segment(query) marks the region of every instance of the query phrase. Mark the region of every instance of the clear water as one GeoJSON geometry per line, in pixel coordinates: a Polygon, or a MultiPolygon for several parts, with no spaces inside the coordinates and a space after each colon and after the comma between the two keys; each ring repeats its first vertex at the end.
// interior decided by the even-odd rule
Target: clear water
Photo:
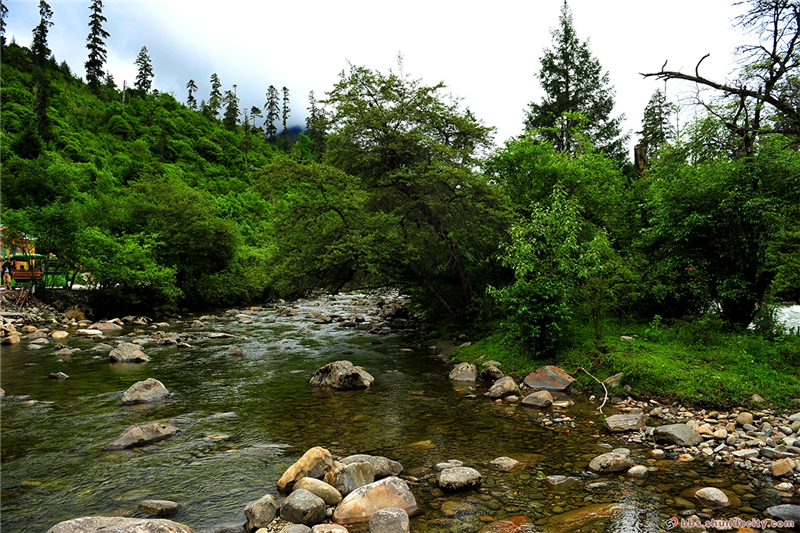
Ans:
{"type": "MultiPolygon", "coordinates": [[[[62,343],[83,349],[71,357],[55,357],[53,345],[33,352],[25,342],[2,349],[2,439],[1,524],[4,532],[43,532],[59,521],[89,515],[137,516],[137,503],[146,498],[178,501],[185,507],[174,519],[201,531],[213,531],[219,524],[244,523],[244,505],[266,493],[278,494],[275,484],[283,471],[311,446],[322,446],[341,456],[357,453],[379,454],[399,461],[420,481],[411,484],[422,510],[412,521],[412,530],[429,533],[520,530],[548,530],[544,523],[556,515],[590,504],[624,502],[624,512],[588,525],[582,531],[656,531],[682,508],[673,500],[684,491],[716,479],[719,484],[749,486],[742,505],[762,507],[781,498],[732,468],[673,461],[647,462],[646,448],[632,450],[638,462],[661,469],[644,482],[594,477],[585,469],[592,457],[607,450],[598,444],[621,445],[604,433],[591,404],[579,402],[562,413],[575,418],[575,425],[544,430],[538,410],[492,403],[483,394],[485,387],[475,391],[447,380],[449,365],[406,331],[377,335],[333,325],[316,325],[305,314],[313,310],[344,315],[369,312],[357,295],[299,304],[296,317],[278,317],[273,309],[255,313],[252,324],[240,324],[234,317],[224,317],[192,330],[193,316],[174,321],[168,330],[193,336],[191,349],[146,344],[143,349],[153,359],[147,364],[111,364],[105,355],[87,350],[101,341],[71,336],[62,343]],[[368,391],[323,393],[311,389],[307,382],[318,367],[341,358],[365,367],[377,379],[368,391]],[[484,479],[482,490],[450,495],[441,494],[426,474],[434,464],[456,458],[482,472],[484,479]],[[171,421],[182,430],[176,437],[141,449],[109,453],[102,448],[130,426],[151,421],[171,421]],[[121,406],[120,397],[131,384],[150,377],[160,379],[173,394],[163,402],[141,406],[121,406]],[[566,492],[547,490],[542,477],[557,474],[576,476],[580,483],[566,492]],[[493,472],[485,464],[500,455],[522,460],[525,467],[512,473],[493,472]],[[208,340],[212,331],[222,331],[247,338],[208,340]],[[223,355],[233,343],[244,349],[244,358],[223,355]],[[48,374],[60,370],[71,376],[65,381],[48,380],[48,374]],[[588,485],[599,480],[608,482],[604,487],[588,485]]],[[[715,516],[745,516],[736,507],[715,516]]]]}

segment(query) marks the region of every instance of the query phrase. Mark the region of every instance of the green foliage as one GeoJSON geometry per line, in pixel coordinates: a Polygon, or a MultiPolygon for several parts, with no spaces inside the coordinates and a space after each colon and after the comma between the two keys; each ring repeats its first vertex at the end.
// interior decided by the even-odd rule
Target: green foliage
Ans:
{"type": "Polygon", "coordinates": [[[137,67],[137,73],[134,85],[135,89],[144,94],[148,93],[152,85],[152,80],[154,76],[152,63],[148,53],[147,47],[143,46],[138,55],[134,63],[137,67]]]}
{"type": "Polygon", "coordinates": [[[671,123],[671,116],[679,111],[677,106],[668,102],[663,90],[657,89],[653,94],[645,108],[642,120],[642,130],[637,132],[640,136],[639,146],[644,148],[648,159],[653,159],[658,148],[676,141],[676,128],[671,123]]]}

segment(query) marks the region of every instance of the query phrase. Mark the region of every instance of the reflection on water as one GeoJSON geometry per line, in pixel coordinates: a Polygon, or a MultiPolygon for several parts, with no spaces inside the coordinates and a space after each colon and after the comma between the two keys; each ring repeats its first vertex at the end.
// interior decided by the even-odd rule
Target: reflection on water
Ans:
{"type": "MultiPolygon", "coordinates": [[[[685,508],[680,493],[707,478],[724,477],[751,494],[742,503],[749,506],[757,491],[739,471],[649,459],[645,449],[632,451],[637,461],[655,470],[646,482],[600,478],[586,471],[591,458],[608,450],[598,444],[619,445],[610,437],[596,437],[600,422],[589,404],[579,402],[568,410],[576,423],[553,430],[542,429],[538,413],[521,406],[496,405],[483,396],[482,383],[475,392],[447,381],[448,365],[412,337],[396,333],[376,335],[331,324],[318,325],[304,315],[311,310],[344,315],[367,312],[355,295],[328,302],[299,303],[296,317],[277,317],[273,309],[255,312],[252,324],[242,324],[233,317],[222,317],[199,328],[190,328],[195,316],[175,321],[168,330],[195,335],[191,349],[147,344],[143,348],[153,361],[139,365],[110,364],[106,356],[88,350],[101,341],[71,337],[61,342],[83,350],[70,357],[56,357],[53,346],[37,351],[26,350],[26,343],[2,348],[2,385],[8,396],[2,401],[2,523],[4,531],[44,531],[59,521],[92,514],[137,516],[137,502],[147,498],[175,500],[185,507],[174,519],[206,532],[223,523],[244,523],[244,504],[276,490],[276,479],[309,447],[320,445],[339,455],[362,453],[382,455],[402,462],[422,510],[412,521],[413,531],[429,532],[558,530],[571,520],[582,520],[582,531],[645,532],[663,528],[663,521],[685,508]],[[317,368],[339,358],[365,367],[377,379],[370,390],[333,393],[312,392],[307,382],[317,368]],[[129,425],[168,419],[182,431],[175,438],[132,451],[107,452],[102,449],[129,425]],[[447,459],[458,459],[483,473],[483,488],[465,493],[444,494],[435,485],[430,468],[447,459]],[[121,406],[119,397],[131,384],[149,377],[160,379],[173,394],[166,401],[144,406],[121,406]],[[580,483],[566,491],[548,490],[543,478],[550,475],[574,476],[580,483]],[[485,464],[502,455],[522,461],[522,467],[508,473],[490,470],[485,464]],[[209,340],[208,333],[220,330],[242,338],[209,340]],[[233,343],[244,349],[243,358],[223,355],[233,343]],[[48,380],[49,372],[64,371],[71,377],[63,381],[48,380]],[[579,516],[597,504],[596,515],[579,516]]],[[[735,508],[718,516],[742,513],[735,508]]]]}

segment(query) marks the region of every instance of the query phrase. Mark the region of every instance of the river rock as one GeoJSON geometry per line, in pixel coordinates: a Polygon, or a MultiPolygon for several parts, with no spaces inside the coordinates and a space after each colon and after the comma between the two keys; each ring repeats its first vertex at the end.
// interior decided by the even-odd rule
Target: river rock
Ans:
{"type": "Polygon", "coordinates": [[[656,443],[675,444],[679,446],[695,446],[699,444],[703,441],[702,437],[695,431],[684,424],[671,424],[654,428],[653,437],[656,443]]]}
{"type": "Polygon", "coordinates": [[[52,333],[51,333],[50,337],[57,340],[63,339],[68,337],[69,333],[67,331],[63,331],[59,330],[52,333]]]}
{"type": "Polygon", "coordinates": [[[405,510],[395,507],[391,507],[378,510],[369,520],[369,533],[409,533],[410,529],[409,517],[405,510]]]}
{"type": "Polygon", "coordinates": [[[695,493],[695,497],[704,505],[714,508],[721,508],[730,506],[730,501],[727,495],[720,489],[713,487],[707,487],[699,489],[695,493]]]}
{"type": "Polygon", "coordinates": [[[509,376],[505,376],[496,381],[490,388],[486,395],[493,399],[504,398],[511,395],[515,395],[519,393],[519,389],[515,380],[509,376]]]}
{"type": "Polygon", "coordinates": [[[126,405],[131,404],[155,402],[171,395],[162,382],[153,378],[149,378],[143,381],[140,381],[131,386],[122,396],[121,403],[126,405]]]}
{"type": "Polygon", "coordinates": [[[347,533],[350,531],[345,527],[337,524],[329,523],[324,523],[322,524],[318,524],[311,528],[311,533],[347,533]]]}
{"type": "Polygon", "coordinates": [[[297,481],[293,486],[293,490],[303,489],[308,490],[320,498],[329,506],[336,506],[342,499],[342,494],[335,488],[329,484],[321,480],[309,477],[305,477],[297,481]]]}
{"type": "Polygon", "coordinates": [[[456,381],[476,381],[478,374],[478,370],[477,366],[471,363],[463,362],[456,365],[449,374],[449,379],[456,381]]]}
{"type": "Polygon", "coordinates": [[[649,472],[648,468],[642,465],[637,465],[628,469],[626,473],[627,476],[636,479],[644,479],[649,476],[649,472]]]}
{"type": "Polygon", "coordinates": [[[165,500],[143,500],[138,505],[139,512],[152,517],[157,517],[161,518],[174,516],[176,514],[181,510],[183,506],[176,502],[165,500]]]}
{"type": "Polygon", "coordinates": [[[752,414],[748,412],[740,412],[735,421],[737,425],[743,426],[747,424],[753,424],[754,418],[752,414]]]}
{"type": "Polygon", "coordinates": [[[16,334],[15,334],[5,337],[4,336],[0,342],[0,344],[5,345],[11,345],[18,344],[20,341],[20,336],[16,334]]]}
{"type": "Polygon", "coordinates": [[[108,321],[104,321],[102,322],[97,322],[88,326],[88,329],[93,329],[103,331],[116,331],[124,329],[122,326],[114,322],[108,321]]]}
{"type": "Polygon", "coordinates": [[[575,478],[562,475],[552,475],[546,477],[544,482],[547,487],[552,490],[559,491],[565,490],[577,484],[578,480],[575,478]]]}
{"type": "Polygon", "coordinates": [[[763,512],[766,516],[775,520],[789,521],[793,521],[795,525],[795,530],[798,530],[798,524],[800,524],[800,505],[790,504],[783,504],[769,507],[763,512]]]}
{"type": "Polygon", "coordinates": [[[130,343],[124,342],[110,351],[109,356],[112,362],[129,362],[137,363],[150,361],[150,358],[137,345],[130,343]]]}
{"type": "Polygon", "coordinates": [[[180,430],[176,427],[168,423],[163,423],[155,422],[138,426],[132,426],[125,430],[121,436],[114,441],[105,446],[105,450],[112,451],[142,446],[167,439],[177,434],[180,430]]]}
{"type": "Polygon", "coordinates": [[[622,371],[606,378],[602,381],[607,386],[613,388],[621,386],[623,375],[622,371]]]}
{"type": "Polygon", "coordinates": [[[76,336],[83,336],[90,337],[99,336],[103,336],[103,331],[96,329],[89,329],[84,328],[76,330],[76,336]]]}
{"type": "Polygon", "coordinates": [[[279,533],[312,533],[312,529],[306,525],[300,524],[290,524],[281,529],[279,533]]]}
{"type": "Polygon", "coordinates": [[[382,456],[376,456],[364,454],[355,454],[339,460],[340,464],[348,464],[358,462],[367,462],[372,465],[375,479],[379,479],[384,477],[400,475],[403,471],[403,467],[401,463],[382,456]]]}
{"type": "Polygon", "coordinates": [[[69,378],[69,377],[66,373],[62,372],[55,372],[49,374],[49,378],[51,379],[60,380],[64,380],[69,378]]]}
{"type": "Polygon", "coordinates": [[[317,370],[310,382],[311,387],[327,387],[337,390],[341,390],[364,389],[369,387],[375,379],[361,367],[356,367],[349,361],[344,360],[330,363],[317,370]]]}
{"type": "Polygon", "coordinates": [[[492,468],[499,471],[508,472],[519,466],[520,462],[510,457],[505,456],[499,457],[489,462],[488,465],[492,468]]]}
{"type": "Polygon", "coordinates": [[[374,482],[374,470],[371,464],[367,462],[352,462],[330,471],[325,474],[324,481],[340,492],[342,496],[346,496],[358,488],[374,482]]]}
{"type": "Polygon", "coordinates": [[[480,378],[485,381],[494,382],[500,378],[504,377],[504,374],[497,366],[491,365],[484,368],[480,373],[480,378]]]}
{"type": "Polygon", "coordinates": [[[315,447],[310,449],[295,463],[287,469],[278,482],[277,486],[279,490],[285,490],[290,487],[300,479],[305,477],[320,478],[327,472],[333,469],[333,460],[329,451],[321,447],[315,447]]]}
{"type": "Polygon", "coordinates": [[[771,469],[772,475],[775,477],[779,477],[792,474],[794,467],[794,461],[789,458],[783,458],[773,462],[771,469]]]}
{"type": "Polygon", "coordinates": [[[456,467],[443,470],[437,475],[437,482],[440,488],[452,491],[480,487],[482,479],[481,474],[475,469],[467,467],[456,467]]]}
{"type": "Polygon", "coordinates": [[[627,455],[612,452],[600,455],[591,460],[589,465],[589,469],[595,472],[602,473],[611,473],[629,469],[631,467],[635,465],[631,458],[627,455]]]}
{"type": "Polygon", "coordinates": [[[522,400],[522,405],[531,407],[544,408],[549,407],[553,402],[553,398],[550,392],[546,390],[532,392],[522,400]]]}
{"type": "Polygon", "coordinates": [[[104,343],[100,343],[95,346],[88,351],[94,352],[98,352],[109,353],[112,349],[113,351],[114,347],[108,344],[104,343]]]}
{"type": "Polygon", "coordinates": [[[244,527],[247,532],[251,532],[264,527],[273,521],[278,511],[279,506],[274,496],[270,494],[266,494],[259,499],[248,503],[245,507],[244,512],[246,519],[244,527]]]}
{"type": "Polygon", "coordinates": [[[238,346],[234,345],[234,346],[229,347],[224,354],[224,355],[234,357],[244,356],[244,351],[238,346]]]}
{"type": "Polygon", "coordinates": [[[332,518],[334,522],[345,525],[368,522],[372,516],[379,510],[391,507],[397,507],[402,509],[409,515],[418,509],[416,501],[406,482],[394,475],[374,482],[355,490],[342,500],[336,508],[332,518]]]}
{"type": "Polygon", "coordinates": [[[50,528],[46,533],[195,533],[191,528],[183,524],[164,519],[146,519],[98,516],[90,516],[61,522],[50,528]]]}
{"type": "Polygon", "coordinates": [[[453,459],[443,462],[437,463],[434,467],[435,472],[440,472],[446,469],[450,468],[454,468],[463,466],[463,461],[453,459]]]}
{"type": "Polygon", "coordinates": [[[552,365],[539,368],[525,377],[524,382],[525,386],[535,390],[562,391],[566,390],[575,379],[560,368],[552,365]]]}
{"type": "Polygon", "coordinates": [[[648,416],[642,413],[628,413],[626,414],[618,414],[607,417],[604,422],[605,427],[612,432],[622,432],[642,429],[645,427],[648,416]]]}
{"type": "Polygon", "coordinates": [[[547,531],[555,533],[563,533],[581,530],[592,524],[601,520],[606,520],[623,510],[623,506],[618,503],[601,503],[588,505],[549,518],[547,524],[547,531]]]}
{"type": "Polygon", "coordinates": [[[326,506],[323,500],[308,490],[300,489],[291,493],[283,502],[280,507],[280,517],[284,520],[298,524],[313,525],[318,523],[325,519],[326,515],[326,506]]]}

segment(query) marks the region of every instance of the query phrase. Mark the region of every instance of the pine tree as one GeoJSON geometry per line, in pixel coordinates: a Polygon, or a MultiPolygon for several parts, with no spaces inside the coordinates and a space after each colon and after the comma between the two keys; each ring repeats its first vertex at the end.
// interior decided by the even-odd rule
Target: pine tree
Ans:
{"type": "Polygon", "coordinates": [[[8,9],[3,0],[0,0],[0,48],[5,47],[6,40],[5,37],[5,32],[6,24],[5,20],[8,13],[8,9]]]}
{"type": "Polygon", "coordinates": [[[324,126],[324,116],[322,112],[317,106],[317,101],[315,98],[314,91],[309,91],[309,106],[308,108],[309,114],[306,120],[306,133],[312,141],[314,151],[319,154],[323,152],[324,148],[325,127],[324,126]]]}
{"type": "Polygon", "coordinates": [[[135,64],[138,68],[138,70],[134,85],[135,89],[145,94],[149,92],[152,85],[152,80],[154,76],[153,69],[150,57],[149,58],[147,47],[143,46],[138,55],[135,64]]]}
{"type": "Polygon", "coordinates": [[[672,125],[670,120],[673,113],[677,110],[677,106],[667,101],[666,96],[663,91],[657,89],[653,94],[644,111],[642,122],[642,130],[637,132],[640,136],[640,141],[638,145],[644,149],[647,157],[651,159],[657,149],[665,144],[674,140],[675,136],[675,129],[672,125]]]}
{"type": "Polygon", "coordinates": [[[188,90],[187,105],[190,109],[197,110],[197,102],[193,94],[195,92],[199,89],[198,88],[194,80],[190,79],[186,86],[187,90],[188,90]]]}
{"type": "Polygon", "coordinates": [[[39,4],[40,22],[33,30],[32,51],[34,59],[39,66],[44,66],[46,61],[50,56],[51,50],[48,48],[47,37],[49,29],[53,24],[50,20],[53,16],[53,12],[48,4],[44,0],[40,0],[39,4]]]}
{"type": "Polygon", "coordinates": [[[583,129],[595,148],[605,152],[610,156],[622,160],[625,156],[624,144],[627,139],[621,132],[621,123],[624,115],[614,118],[610,117],[614,106],[614,90],[611,86],[608,72],[604,73],[598,60],[590,53],[588,41],[581,42],[575,33],[571,12],[565,0],[561,10],[558,27],[552,30],[553,48],[545,49],[538,77],[546,94],[541,103],[530,103],[525,122],[526,131],[536,130],[541,138],[552,141],[558,150],[574,154],[576,147],[575,128],[583,129]],[[578,114],[585,116],[585,126],[580,124],[582,120],[578,114]]]}
{"type": "Polygon", "coordinates": [[[271,143],[275,144],[277,133],[277,128],[275,124],[279,117],[280,110],[279,101],[279,94],[276,88],[272,85],[270,85],[266,94],[267,98],[264,108],[266,112],[265,133],[266,140],[271,143]]]}
{"type": "Polygon", "coordinates": [[[284,86],[282,89],[283,98],[282,113],[282,124],[283,128],[281,134],[281,141],[284,151],[288,152],[290,148],[291,144],[290,136],[287,124],[290,113],[290,107],[289,92],[288,88],[284,86]]]}
{"type": "Polygon", "coordinates": [[[263,116],[263,115],[260,108],[256,106],[252,106],[250,112],[250,114],[252,118],[253,124],[253,128],[257,128],[256,123],[256,118],[259,117],[263,116]]]}
{"type": "Polygon", "coordinates": [[[89,25],[90,29],[90,33],[87,37],[87,48],[89,52],[88,59],[85,64],[87,85],[94,94],[98,94],[104,67],[106,60],[106,54],[105,41],[110,35],[107,31],[103,29],[102,24],[107,21],[106,17],[102,14],[103,5],[102,0],[92,0],[90,8],[91,13],[89,25]]]}
{"type": "Polygon", "coordinates": [[[208,103],[208,107],[213,118],[217,118],[222,104],[222,94],[220,91],[222,85],[217,74],[213,73],[210,79],[212,89],[210,95],[208,103]]]}
{"type": "Polygon", "coordinates": [[[226,90],[224,96],[225,110],[223,120],[223,125],[230,131],[234,130],[238,122],[239,110],[239,100],[236,94],[236,85],[234,85],[234,91],[226,90]]]}

